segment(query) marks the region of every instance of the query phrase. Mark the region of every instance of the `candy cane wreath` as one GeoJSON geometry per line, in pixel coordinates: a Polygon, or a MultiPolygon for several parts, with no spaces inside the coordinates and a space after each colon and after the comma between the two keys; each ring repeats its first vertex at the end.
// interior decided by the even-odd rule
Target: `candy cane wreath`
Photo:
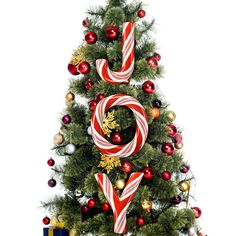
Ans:
{"type": "Polygon", "coordinates": [[[148,132],[148,119],[145,111],[142,105],[133,97],[121,94],[116,94],[103,99],[97,105],[92,117],[91,123],[92,135],[94,142],[99,150],[104,154],[115,157],[119,157],[119,158],[131,156],[138,152],[143,146],[147,138],[148,132]],[[136,119],[136,132],[133,140],[127,144],[123,145],[116,145],[112,144],[105,139],[104,134],[102,130],[102,125],[105,113],[109,108],[114,106],[125,106],[132,110],[136,119]]]}

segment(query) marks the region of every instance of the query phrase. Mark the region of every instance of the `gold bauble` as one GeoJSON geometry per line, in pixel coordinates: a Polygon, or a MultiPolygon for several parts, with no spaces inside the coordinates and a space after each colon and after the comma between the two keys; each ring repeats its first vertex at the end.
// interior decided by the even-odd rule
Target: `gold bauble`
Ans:
{"type": "Polygon", "coordinates": [[[125,185],[125,180],[123,179],[118,179],[115,183],[116,188],[120,190],[124,189],[125,185]]]}
{"type": "Polygon", "coordinates": [[[176,119],[176,115],[175,112],[171,111],[168,111],[167,113],[167,117],[172,121],[174,121],[176,119]]]}
{"type": "Polygon", "coordinates": [[[175,148],[178,149],[182,149],[184,145],[183,143],[177,143],[176,145],[175,143],[175,148]]]}
{"type": "Polygon", "coordinates": [[[149,112],[149,113],[152,118],[152,119],[156,119],[159,118],[160,114],[160,110],[158,108],[154,107],[150,109],[149,112]]]}
{"type": "Polygon", "coordinates": [[[59,133],[55,135],[54,138],[54,144],[59,145],[63,143],[64,141],[64,136],[61,134],[59,133]]]}
{"type": "Polygon", "coordinates": [[[68,92],[65,97],[67,102],[71,102],[75,99],[75,95],[71,92],[68,92]]]}
{"type": "Polygon", "coordinates": [[[76,236],[77,231],[75,230],[77,229],[71,229],[69,232],[69,236],[76,236]]]}
{"type": "Polygon", "coordinates": [[[180,191],[185,192],[190,190],[190,182],[188,181],[181,181],[178,186],[180,191]]]}
{"type": "Polygon", "coordinates": [[[152,208],[152,202],[147,200],[145,200],[142,202],[142,206],[143,210],[144,210],[148,212],[150,212],[150,211],[152,208]]]}

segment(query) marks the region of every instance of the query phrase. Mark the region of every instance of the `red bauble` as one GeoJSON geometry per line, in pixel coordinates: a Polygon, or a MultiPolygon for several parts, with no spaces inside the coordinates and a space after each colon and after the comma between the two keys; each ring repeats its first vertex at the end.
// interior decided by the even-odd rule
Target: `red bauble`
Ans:
{"type": "Polygon", "coordinates": [[[177,144],[178,144],[182,143],[183,139],[182,135],[180,134],[176,134],[173,139],[173,142],[177,144]]]}
{"type": "Polygon", "coordinates": [[[148,57],[146,60],[151,68],[154,69],[156,69],[158,66],[158,59],[157,61],[156,57],[148,57]]]}
{"type": "Polygon", "coordinates": [[[97,105],[97,101],[96,100],[92,100],[91,102],[90,100],[89,107],[90,111],[94,111],[95,110],[97,105]]]}
{"type": "Polygon", "coordinates": [[[144,176],[142,176],[146,179],[153,179],[154,178],[154,174],[152,168],[150,167],[145,167],[143,170],[144,176]]]}
{"type": "Polygon", "coordinates": [[[176,204],[180,204],[182,202],[182,198],[179,196],[174,197],[172,199],[172,203],[178,205],[176,204]]]}
{"type": "Polygon", "coordinates": [[[165,153],[169,155],[172,155],[174,152],[174,147],[172,143],[165,143],[163,144],[161,149],[163,153],[165,153]]]}
{"type": "Polygon", "coordinates": [[[117,144],[118,144],[122,143],[123,139],[123,135],[119,132],[115,132],[114,134],[113,132],[111,139],[112,143],[117,144]]]}
{"type": "Polygon", "coordinates": [[[96,201],[94,199],[90,199],[87,204],[88,206],[88,207],[92,208],[96,206],[96,201]]]}
{"type": "Polygon", "coordinates": [[[89,22],[87,18],[83,20],[82,23],[82,24],[84,27],[88,27],[89,22]]]}
{"type": "Polygon", "coordinates": [[[97,99],[96,97],[97,102],[98,102],[105,98],[105,95],[103,94],[98,94],[97,99]]]}
{"type": "Polygon", "coordinates": [[[143,91],[150,94],[154,92],[155,90],[155,84],[151,81],[147,80],[149,81],[145,81],[142,86],[143,91]]]}
{"type": "Polygon", "coordinates": [[[44,217],[42,221],[43,223],[43,224],[47,225],[50,224],[50,218],[46,216],[47,217],[44,217]]]}
{"type": "Polygon", "coordinates": [[[94,83],[90,80],[89,80],[85,82],[85,88],[88,89],[92,88],[93,84],[94,83]]]}
{"type": "Polygon", "coordinates": [[[72,64],[68,64],[68,71],[73,75],[78,75],[79,73],[77,65],[72,64]]]}
{"type": "Polygon", "coordinates": [[[144,18],[146,14],[146,12],[145,11],[141,9],[142,10],[139,10],[137,14],[139,16],[137,17],[144,18]]]}
{"type": "Polygon", "coordinates": [[[180,171],[185,174],[189,172],[190,168],[188,165],[183,165],[182,167],[181,165],[180,171]]]}
{"type": "Polygon", "coordinates": [[[112,39],[113,39],[113,40],[118,38],[119,34],[119,28],[115,26],[111,26],[107,28],[107,35],[106,33],[107,37],[107,38],[112,39]]]}
{"type": "Polygon", "coordinates": [[[132,172],[133,171],[132,164],[131,166],[130,162],[126,161],[123,161],[121,165],[121,168],[123,172],[127,173],[127,174],[132,172]]]}
{"type": "Polygon", "coordinates": [[[109,211],[110,210],[110,206],[109,203],[103,203],[102,206],[102,210],[105,211],[109,211]]]}
{"type": "Polygon", "coordinates": [[[89,210],[88,206],[85,205],[81,207],[82,212],[84,213],[88,213],[89,211],[89,210]]]}
{"type": "Polygon", "coordinates": [[[71,123],[71,119],[70,115],[64,115],[62,119],[62,122],[65,124],[70,124],[71,123]]]}
{"type": "Polygon", "coordinates": [[[170,180],[171,178],[171,173],[168,171],[164,171],[162,174],[162,179],[166,181],[170,180]]]}
{"type": "Polygon", "coordinates": [[[196,218],[199,218],[202,214],[202,212],[200,208],[196,207],[195,207],[193,208],[192,208],[195,214],[196,218]]]}
{"type": "Polygon", "coordinates": [[[143,217],[138,217],[136,223],[138,226],[141,226],[145,224],[145,221],[143,217]]]}
{"type": "Polygon", "coordinates": [[[48,186],[52,188],[56,186],[57,183],[55,179],[51,178],[52,179],[48,180],[48,186]]]}
{"type": "Polygon", "coordinates": [[[80,62],[78,66],[78,71],[82,74],[88,74],[90,71],[90,64],[88,62],[84,61],[82,62],[80,62]]]}
{"type": "Polygon", "coordinates": [[[97,40],[97,36],[94,32],[90,31],[86,33],[85,37],[85,41],[89,44],[95,44],[97,40]]]}
{"type": "Polygon", "coordinates": [[[47,162],[48,166],[52,167],[53,165],[54,167],[55,162],[51,157],[47,162]]]}
{"type": "Polygon", "coordinates": [[[171,124],[167,127],[169,127],[169,133],[168,131],[169,136],[174,137],[177,133],[177,128],[172,124],[171,124]]]}
{"type": "Polygon", "coordinates": [[[153,53],[155,54],[153,55],[157,60],[158,61],[162,60],[161,59],[161,55],[157,53],[153,53]]]}

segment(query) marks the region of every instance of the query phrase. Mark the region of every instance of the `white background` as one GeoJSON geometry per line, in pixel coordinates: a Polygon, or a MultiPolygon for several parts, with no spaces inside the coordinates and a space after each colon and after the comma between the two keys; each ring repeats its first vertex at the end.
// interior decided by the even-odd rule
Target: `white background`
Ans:
{"type": "MultiPolygon", "coordinates": [[[[49,0],[0,0],[0,100],[1,104],[0,111],[0,180],[1,186],[0,203],[1,235],[16,236],[42,236],[42,226],[41,220],[45,214],[44,210],[38,208],[39,201],[59,191],[59,187],[52,189],[48,188],[46,183],[51,174],[45,162],[51,156],[52,138],[60,126],[59,115],[64,107],[64,95],[67,89],[69,74],[66,67],[72,52],[82,42],[83,30],[81,23],[85,16],[85,11],[89,4],[104,4],[106,0],[75,1],[49,0]]],[[[236,146],[235,141],[236,128],[235,121],[235,104],[236,100],[235,85],[236,74],[235,69],[236,41],[235,26],[236,18],[234,0],[145,0],[150,5],[146,9],[148,17],[156,17],[158,30],[155,35],[166,70],[165,79],[158,82],[161,89],[167,100],[172,104],[172,108],[177,114],[177,123],[184,127],[185,157],[189,160],[197,180],[196,197],[198,201],[196,205],[200,206],[203,212],[201,223],[210,236],[235,235],[235,171],[236,158],[235,151],[236,146]]],[[[60,157],[54,157],[58,162],[60,157]]]]}

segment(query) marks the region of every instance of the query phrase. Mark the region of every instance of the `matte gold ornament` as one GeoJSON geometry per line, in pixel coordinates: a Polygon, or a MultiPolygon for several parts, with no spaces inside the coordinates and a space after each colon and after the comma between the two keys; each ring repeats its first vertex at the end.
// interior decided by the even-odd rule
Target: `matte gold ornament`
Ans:
{"type": "Polygon", "coordinates": [[[185,146],[184,145],[183,143],[176,143],[175,146],[175,148],[180,150],[181,149],[185,146]]]}
{"type": "Polygon", "coordinates": [[[65,97],[67,102],[71,102],[75,99],[75,95],[71,92],[68,92],[65,97]]]}
{"type": "Polygon", "coordinates": [[[160,114],[160,110],[158,108],[154,107],[152,107],[149,111],[149,113],[152,118],[152,119],[156,119],[159,118],[160,114]]]}
{"type": "Polygon", "coordinates": [[[185,192],[189,191],[190,189],[190,181],[181,181],[178,186],[180,191],[185,192]]]}
{"type": "Polygon", "coordinates": [[[152,202],[147,200],[145,200],[142,202],[142,206],[143,210],[147,211],[145,212],[150,212],[152,208],[152,202]]]}
{"type": "Polygon", "coordinates": [[[53,141],[54,139],[54,144],[59,145],[63,143],[64,141],[64,136],[61,134],[59,133],[55,135],[53,141]]]}
{"type": "Polygon", "coordinates": [[[69,236],[76,236],[77,231],[75,230],[77,229],[71,229],[69,232],[69,236]]]}
{"type": "Polygon", "coordinates": [[[116,188],[120,190],[124,189],[125,185],[125,180],[123,179],[118,179],[115,183],[116,188]]]}
{"type": "Polygon", "coordinates": [[[168,111],[167,113],[167,117],[172,121],[174,121],[176,119],[176,115],[175,112],[171,111],[168,111]]]}

